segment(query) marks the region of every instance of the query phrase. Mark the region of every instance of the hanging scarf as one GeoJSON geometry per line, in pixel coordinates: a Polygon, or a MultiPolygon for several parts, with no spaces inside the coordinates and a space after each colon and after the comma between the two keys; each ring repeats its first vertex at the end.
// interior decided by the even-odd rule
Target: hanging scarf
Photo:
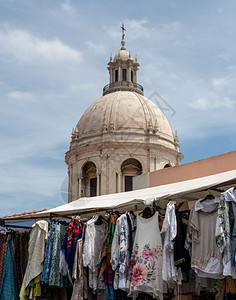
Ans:
{"type": "Polygon", "coordinates": [[[83,225],[80,221],[76,219],[72,219],[69,224],[68,228],[63,241],[61,249],[60,262],[60,269],[62,274],[64,275],[68,274],[69,278],[72,284],[72,274],[74,262],[77,241],[82,237],[83,229],[83,225]]]}
{"type": "MultiPolygon", "coordinates": [[[[115,230],[116,222],[119,216],[118,214],[114,213],[110,213],[110,215],[108,223],[108,230],[105,241],[103,246],[103,250],[101,251],[99,255],[97,264],[98,268],[98,278],[99,278],[103,277],[106,287],[106,291],[110,290],[109,291],[109,294],[113,292],[113,289],[111,292],[111,288],[107,289],[108,285],[112,287],[113,283],[113,273],[110,261],[111,259],[111,247],[115,230]]],[[[106,299],[110,299],[110,297],[108,298],[106,299]]]]}

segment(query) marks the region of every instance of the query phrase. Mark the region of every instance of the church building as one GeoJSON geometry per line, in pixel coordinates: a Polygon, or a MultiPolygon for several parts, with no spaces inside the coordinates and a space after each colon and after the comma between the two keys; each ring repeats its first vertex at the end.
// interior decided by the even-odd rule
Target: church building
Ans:
{"type": "Polygon", "coordinates": [[[69,203],[81,197],[89,197],[107,194],[129,191],[133,190],[133,177],[141,174],[145,174],[168,167],[179,165],[184,156],[179,150],[179,139],[176,131],[175,135],[170,123],[161,109],[144,95],[143,87],[138,82],[138,74],[139,64],[137,58],[133,59],[130,52],[126,50],[124,29],[122,25],[122,35],[121,48],[114,57],[111,56],[108,66],[110,82],[103,89],[103,95],[87,108],[72,132],[69,151],[66,153],[65,160],[68,166],[68,185],[69,203]]]}

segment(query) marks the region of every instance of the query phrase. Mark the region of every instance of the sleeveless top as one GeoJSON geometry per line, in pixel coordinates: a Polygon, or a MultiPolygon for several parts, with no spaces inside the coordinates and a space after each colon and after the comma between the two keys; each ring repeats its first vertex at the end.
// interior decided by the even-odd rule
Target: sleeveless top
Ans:
{"type": "Polygon", "coordinates": [[[162,276],[162,241],[161,239],[158,221],[158,211],[151,218],[146,219],[138,215],[137,218],[137,226],[130,265],[130,273],[131,279],[130,290],[130,294],[134,295],[134,296],[140,292],[144,292],[149,294],[154,297],[158,297],[159,299],[163,299],[164,287],[162,276]]]}

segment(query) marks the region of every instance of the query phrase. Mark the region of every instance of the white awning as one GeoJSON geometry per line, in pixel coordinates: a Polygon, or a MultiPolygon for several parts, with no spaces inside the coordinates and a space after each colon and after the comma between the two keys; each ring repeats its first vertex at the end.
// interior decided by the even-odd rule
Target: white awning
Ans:
{"type": "Polygon", "coordinates": [[[90,214],[97,211],[114,210],[123,209],[137,205],[150,205],[155,201],[169,200],[170,199],[182,202],[196,200],[201,197],[201,193],[209,189],[223,188],[224,190],[232,186],[236,186],[236,170],[233,170],[213,175],[179,182],[155,187],[120,193],[91,197],[84,197],[72,202],[41,212],[29,215],[4,218],[5,222],[16,221],[21,221],[31,219],[48,218],[51,216],[69,216],[81,214],[90,214]]]}

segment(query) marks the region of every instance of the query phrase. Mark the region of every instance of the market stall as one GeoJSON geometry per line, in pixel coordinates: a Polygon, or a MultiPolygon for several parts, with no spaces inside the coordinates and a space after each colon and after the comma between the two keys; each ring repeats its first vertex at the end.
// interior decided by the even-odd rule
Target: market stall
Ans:
{"type": "Polygon", "coordinates": [[[59,300],[92,299],[172,299],[177,296],[189,299],[223,299],[226,294],[236,295],[234,280],[236,276],[234,255],[236,251],[236,170],[213,175],[129,192],[79,199],[70,203],[30,215],[1,218],[1,225],[7,227],[0,233],[0,299],[19,299],[23,300],[28,299],[55,299],[59,300]],[[10,230],[12,222],[36,220],[31,230],[10,230]],[[231,233],[230,228],[235,228],[231,233]]]}

